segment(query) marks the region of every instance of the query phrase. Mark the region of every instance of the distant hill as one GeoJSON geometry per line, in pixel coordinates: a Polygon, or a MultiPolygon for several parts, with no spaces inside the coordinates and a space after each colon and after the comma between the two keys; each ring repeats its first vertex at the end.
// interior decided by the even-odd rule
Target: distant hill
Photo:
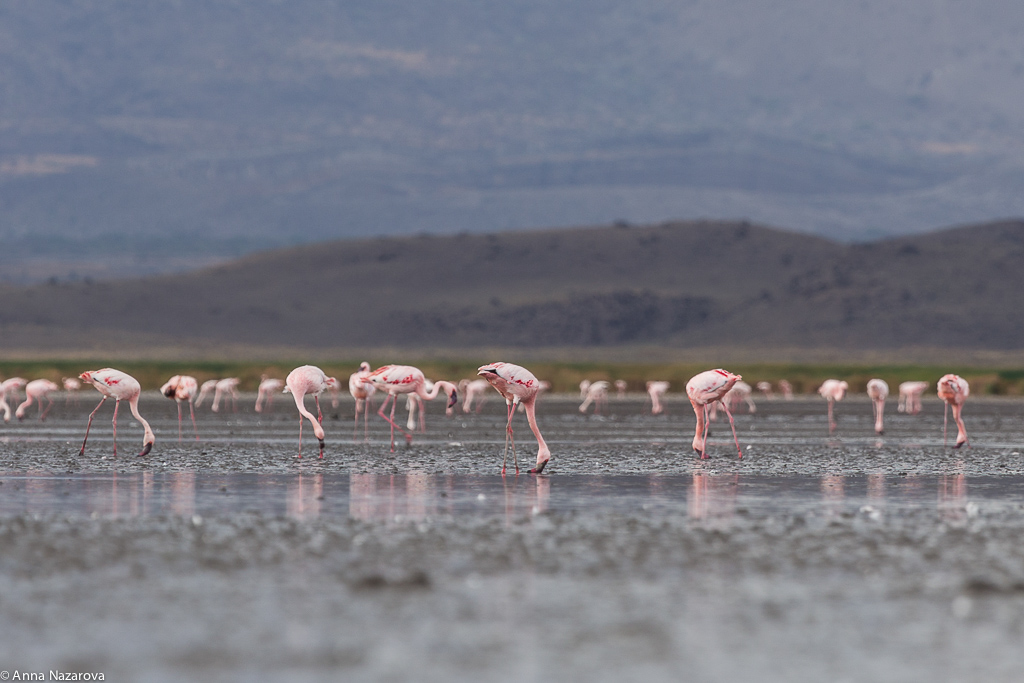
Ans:
{"type": "Polygon", "coordinates": [[[424,236],[331,242],[256,254],[216,267],[181,275],[132,280],[0,288],[0,347],[13,348],[117,349],[127,345],[233,342],[256,346],[326,348],[390,346],[405,347],[568,347],[654,344],[681,347],[821,347],[883,349],[919,346],[1000,349],[1021,349],[1024,331],[1020,294],[1024,289],[1024,222],[1013,221],[965,227],[854,246],[742,222],[689,222],[644,226],[618,226],[439,237],[424,236]]]}

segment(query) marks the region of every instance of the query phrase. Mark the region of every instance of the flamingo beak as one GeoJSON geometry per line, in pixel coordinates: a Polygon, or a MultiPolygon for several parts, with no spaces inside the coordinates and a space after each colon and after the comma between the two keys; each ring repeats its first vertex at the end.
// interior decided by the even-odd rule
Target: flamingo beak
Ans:
{"type": "Polygon", "coordinates": [[[528,473],[535,474],[540,474],[545,469],[546,464],[550,461],[546,460],[538,465],[534,468],[528,471],[528,473]]]}
{"type": "Polygon", "coordinates": [[[453,390],[450,396],[450,399],[446,408],[450,410],[450,409],[457,404],[458,398],[457,391],[453,390]]]}
{"type": "Polygon", "coordinates": [[[491,374],[495,376],[500,378],[500,376],[496,370],[492,368],[485,368],[478,371],[478,376],[483,376],[487,374],[491,374]]]}
{"type": "Polygon", "coordinates": [[[142,451],[138,455],[137,457],[143,457],[149,454],[154,443],[145,443],[142,451]]]}

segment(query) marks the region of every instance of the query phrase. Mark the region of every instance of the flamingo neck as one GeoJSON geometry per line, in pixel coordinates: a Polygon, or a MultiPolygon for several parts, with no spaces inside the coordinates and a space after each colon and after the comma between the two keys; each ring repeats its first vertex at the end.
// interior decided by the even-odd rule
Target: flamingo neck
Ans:
{"type": "Polygon", "coordinates": [[[139,396],[137,394],[129,400],[129,405],[131,412],[135,419],[141,423],[144,428],[144,444],[151,444],[155,442],[155,436],[149,424],[140,414],[138,410],[138,404],[139,396]]]}
{"type": "Polygon", "coordinates": [[[314,433],[317,438],[322,440],[324,437],[324,432],[316,417],[309,411],[305,408],[304,401],[305,394],[294,392],[292,392],[295,403],[299,413],[308,419],[313,427],[314,433]]]}
{"type": "Polygon", "coordinates": [[[523,401],[529,425],[538,442],[538,451],[537,464],[540,465],[541,463],[550,459],[550,450],[545,441],[540,431],[536,421],[535,410],[535,400],[523,401]]]}

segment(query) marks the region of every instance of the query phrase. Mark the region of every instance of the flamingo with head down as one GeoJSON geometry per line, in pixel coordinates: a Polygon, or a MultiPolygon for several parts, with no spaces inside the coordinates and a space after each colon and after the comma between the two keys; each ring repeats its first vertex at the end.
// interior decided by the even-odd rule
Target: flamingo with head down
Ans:
{"type": "Polygon", "coordinates": [[[368,418],[373,395],[376,391],[374,385],[364,382],[363,379],[370,374],[371,370],[369,363],[364,361],[360,365],[358,371],[349,376],[349,392],[355,400],[355,407],[353,440],[355,440],[360,414],[363,413],[364,431],[364,441],[368,439],[368,418]]]}
{"type": "Polygon", "coordinates": [[[588,385],[585,393],[585,397],[582,403],[579,407],[579,411],[585,414],[590,404],[593,403],[595,407],[595,414],[600,416],[602,408],[607,406],[607,395],[610,384],[608,381],[600,380],[588,385]]]}
{"type": "Polygon", "coordinates": [[[510,440],[512,445],[516,475],[519,471],[512,429],[512,420],[519,405],[524,407],[530,427],[538,443],[538,453],[535,467],[528,473],[541,474],[551,457],[550,450],[543,438],[536,421],[536,400],[543,390],[542,383],[531,372],[520,366],[502,362],[498,362],[482,366],[478,370],[478,374],[486,380],[505,398],[508,409],[508,420],[506,428],[506,447],[503,459],[502,474],[506,472],[507,454],[510,440]]]}
{"type": "Polygon", "coordinates": [[[450,416],[458,398],[456,385],[447,381],[437,381],[430,390],[426,390],[426,380],[422,371],[415,367],[402,365],[385,365],[364,376],[362,381],[373,385],[387,395],[378,412],[379,416],[391,425],[391,452],[394,452],[394,432],[396,428],[404,434],[408,444],[412,441],[411,431],[404,430],[395,423],[394,415],[399,395],[415,395],[418,399],[433,400],[442,390],[450,397],[446,406],[446,414],[450,416]],[[390,418],[383,412],[390,400],[392,404],[390,418]]]}
{"type": "Polygon", "coordinates": [[[73,397],[76,407],[78,403],[78,393],[81,388],[81,382],[76,378],[63,377],[62,380],[62,385],[65,392],[65,404],[66,406],[70,405],[73,397]]]}
{"type": "Polygon", "coordinates": [[[958,435],[954,448],[959,448],[965,444],[970,448],[970,444],[961,415],[964,402],[969,395],[969,385],[967,381],[955,374],[946,374],[938,381],[938,397],[945,402],[944,417],[944,447],[947,442],[947,425],[949,409],[952,407],[953,416],[958,428],[958,435]]]}
{"type": "Polygon", "coordinates": [[[155,438],[149,423],[139,414],[138,403],[141,387],[137,380],[124,372],[110,368],[105,368],[99,370],[82,372],[80,379],[93,385],[103,396],[100,402],[90,415],[84,440],[80,452],[80,456],[84,455],[86,444],[94,415],[108,398],[115,398],[115,407],[113,419],[114,454],[115,458],[117,454],[116,434],[118,406],[121,400],[128,400],[132,414],[142,425],[144,429],[143,449],[137,457],[147,456],[155,442],[155,438]]]}
{"type": "Polygon", "coordinates": [[[921,396],[929,387],[931,383],[924,381],[908,381],[899,384],[899,400],[897,410],[908,414],[915,415],[919,413],[921,409],[921,396]]]}
{"type": "Polygon", "coordinates": [[[617,398],[624,398],[627,392],[628,384],[624,379],[615,380],[614,384],[617,394],[617,398]]]}
{"type": "MultiPolygon", "coordinates": [[[[710,406],[721,400],[742,377],[721,369],[716,369],[700,373],[689,380],[686,386],[686,392],[696,415],[697,421],[692,447],[700,455],[701,459],[709,459],[706,452],[708,425],[708,414],[710,406]]],[[[722,404],[729,418],[739,458],[742,459],[742,452],[739,446],[732,415],[728,406],[722,404]]]]}
{"type": "Polygon", "coordinates": [[[273,378],[263,373],[258,389],[258,392],[254,408],[257,413],[261,413],[271,408],[275,394],[282,392],[284,385],[284,380],[273,378]]]}
{"type": "Polygon", "coordinates": [[[646,384],[646,389],[652,403],[651,411],[652,415],[656,415],[661,414],[664,410],[661,400],[667,392],[670,386],[669,381],[648,381],[646,384]]]}
{"type": "Polygon", "coordinates": [[[13,402],[17,403],[17,391],[26,386],[27,382],[24,378],[18,377],[12,377],[0,383],[0,409],[4,414],[4,422],[9,422],[12,412],[8,400],[9,398],[13,402]]]}
{"type": "Polygon", "coordinates": [[[179,433],[179,443],[182,437],[182,411],[181,404],[185,402],[189,403],[190,414],[194,429],[195,438],[198,442],[198,432],[194,415],[193,399],[198,390],[198,381],[192,376],[174,375],[159,389],[163,395],[176,401],[178,411],[179,433]]]}
{"type": "Polygon", "coordinates": [[[19,422],[23,419],[27,409],[34,401],[38,403],[40,411],[39,419],[44,421],[53,404],[53,400],[49,398],[48,394],[59,389],[58,384],[46,379],[38,379],[30,382],[25,386],[26,396],[26,400],[17,407],[15,414],[19,422]],[[42,404],[45,399],[48,403],[44,411],[42,404]]]}
{"type": "Polygon", "coordinates": [[[818,393],[828,402],[828,410],[829,430],[830,434],[834,431],[837,425],[834,419],[833,407],[835,402],[840,401],[844,398],[849,386],[847,382],[834,379],[827,379],[819,388],[818,393]]]}
{"type": "Polygon", "coordinates": [[[866,389],[868,395],[872,401],[875,420],[875,432],[880,435],[884,433],[883,418],[885,400],[889,393],[889,388],[887,383],[883,380],[875,378],[868,381],[866,389]]]}
{"type": "Polygon", "coordinates": [[[476,413],[480,413],[484,404],[486,403],[486,393],[489,389],[490,385],[486,380],[478,378],[474,380],[464,379],[460,381],[458,387],[463,396],[463,402],[462,409],[464,413],[469,413],[475,403],[476,406],[476,413]]]}
{"type": "Polygon", "coordinates": [[[325,433],[322,427],[322,413],[319,402],[319,395],[328,388],[328,378],[320,368],[310,365],[305,365],[294,369],[288,375],[285,381],[285,391],[292,394],[299,413],[300,437],[298,458],[302,457],[302,444],[303,416],[311,422],[315,435],[319,442],[319,457],[323,459],[325,433]],[[307,395],[313,395],[318,412],[315,418],[305,407],[303,398],[307,395]]]}

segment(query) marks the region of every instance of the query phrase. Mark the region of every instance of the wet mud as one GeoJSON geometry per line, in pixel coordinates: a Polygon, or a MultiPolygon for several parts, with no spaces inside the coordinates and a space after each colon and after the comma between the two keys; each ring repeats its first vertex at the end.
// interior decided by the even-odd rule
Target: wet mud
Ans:
{"type": "MultiPolygon", "coordinates": [[[[689,449],[694,419],[687,403],[671,402],[666,416],[644,416],[641,399],[611,403],[606,417],[580,416],[573,400],[550,397],[541,404],[538,419],[555,456],[545,475],[498,476],[504,441],[504,407],[493,400],[483,413],[448,419],[433,405],[425,433],[391,455],[380,418],[371,423],[371,443],[352,442],[351,402],[327,413],[328,450],[321,462],[310,438],[299,461],[295,408],[280,401],[272,415],[200,413],[200,442],[178,438],[175,406],[161,397],[145,397],[141,407],[158,435],[149,457],[135,458],[142,432],[126,413],[119,416],[119,457],[111,457],[109,410],[97,416],[85,456],[77,455],[90,406],[60,408],[43,424],[27,421],[0,430],[0,669],[104,671],[108,680],[368,680],[1017,681],[1024,672],[1024,461],[1024,401],[972,400],[964,410],[972,449],[943,448],[941,403],[928,401],[921,416],[888,415],[886,435],[876,438],[867,400],[839,403],[839,430],[830,437],[822,401],[761,402],[757,414],[736,417],[744,459],[738,461],[727,422],[715,423],[709,461],[699,461],[689,449]]],[[[537,452],[521,415],[515,430],[521,465],[537,452]]]]}

